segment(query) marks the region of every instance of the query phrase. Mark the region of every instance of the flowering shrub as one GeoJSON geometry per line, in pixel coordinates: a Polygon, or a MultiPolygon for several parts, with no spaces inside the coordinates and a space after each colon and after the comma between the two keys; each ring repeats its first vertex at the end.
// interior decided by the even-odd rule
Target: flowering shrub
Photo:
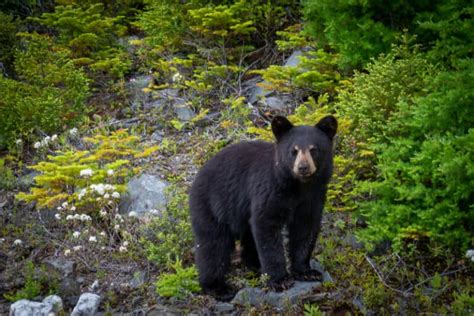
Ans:
{"type": "MultiPolygon", "coordinates": [[[[68,228],[68,237],[65,244],[65,256],[84,248],[83,243],[88,242],[88,250],[119,248],[122,253],[127,250],[130,229],[122,229],[127,220],[119,212],[118,208],[121,194],[125,189],[125,184],[126,179],[139,172],[139,168],[133,167],[140,163],[141,158],[147,157],[157,150],[156,146],[145,149],[138,143],[138,137],[130,135],[126,130],[118,130],[108,135],[99,134],[93,137],[87,137],[83,139],[88,145],[88,150],[70,150],[63,152],[59,151],[54,155],[48,155],[47,160],[29,167],[42,173],[35,177],[36,186],[32,188],[30,193],[21,193],[17,195],[18,199],[37,202],[39,208],[54,208],[58,211],[55,215],[56,220],[68,228]]],[[[130,222],[134,222],[135,214],[129,214],[130,222]]]]}

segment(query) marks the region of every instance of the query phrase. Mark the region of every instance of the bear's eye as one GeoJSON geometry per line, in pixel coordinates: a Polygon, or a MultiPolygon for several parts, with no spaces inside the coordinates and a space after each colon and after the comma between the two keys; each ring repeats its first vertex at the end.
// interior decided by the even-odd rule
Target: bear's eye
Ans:
{"type": "Polygon", "coordinates": [[[292,156],[296,156],[298,152],[299,151],[295,148],[294,147],[291,151],[292,156]]]}
{"type": "Polygon", "coordinates": [[[315,147],[311,147],[313,148],[310,148],[310,153],[312,154],[316,154],[318,151],[319,150],[315,147]]]}

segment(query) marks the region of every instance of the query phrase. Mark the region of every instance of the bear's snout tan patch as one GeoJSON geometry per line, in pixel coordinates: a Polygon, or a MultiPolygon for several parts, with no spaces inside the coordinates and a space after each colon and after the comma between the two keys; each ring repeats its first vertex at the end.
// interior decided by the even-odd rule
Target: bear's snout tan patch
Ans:
{"type": "Polygon", "coordinates": [[[311,155],[310,151],[312,147],[305,149],[300,149],[297,145],[293,149],[297,151],[297,153],[294,164],[293,169],[294,174],[298,176],[306,177],[310,176],[316,172],[316,165],[311,155]]]}

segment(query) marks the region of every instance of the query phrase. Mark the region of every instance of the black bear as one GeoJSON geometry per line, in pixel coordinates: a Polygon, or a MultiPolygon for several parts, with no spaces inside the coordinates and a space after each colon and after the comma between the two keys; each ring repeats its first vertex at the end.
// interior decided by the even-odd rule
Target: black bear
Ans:
{"type": "Polygon", "coordinates": [[[196,245],[195,259],[199,274],[199,279],[203,292],[223,300],[231,298],[231,290],[224,280],[230,264],[230,258],[235,246],[235,241],[240,240],[242,249],[241,256],[243,263],[269,275],[269,286],[276,290],[281,290],[290,285],[293,280],[317,280],[322,276],[319,272],[310,268],[309,262],[320,228],[322,214],[328,183],[332,174],[333,162],[332,144],[337,128],[337,120],[332,116],[326,116],[314,126],[294,126],[284,117],[276,115],[271,124],[276,143],[260,141],[242,142],[225,148],[207,162],[199,172],[190,190],[190,210],[196,245]],[[289,235],[289,255],[291,276],[288,274],[282,235],[282,228],[286,225],[289,235]]]}

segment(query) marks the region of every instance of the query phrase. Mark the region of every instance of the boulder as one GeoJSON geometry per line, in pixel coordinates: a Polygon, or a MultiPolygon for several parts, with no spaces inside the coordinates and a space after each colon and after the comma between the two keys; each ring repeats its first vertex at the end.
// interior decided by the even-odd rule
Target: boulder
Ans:
{"type": "MultiPolygon", "coordinates": [[[[321,286],[322,283],[317,281],[311,282],[296,281],[292,287],[282,292],[268,291],[258,288],[249,288],[249,287],[241,289],[236,295],[231,302],[233,304],[244,305],[248,305],[260,307],[265,305],[269,305],[278,308],[283,308],[289,304],[294,304],[302,297],[311,293],[315,289],[321,286]]],[[[323,276],[322,282],[332,282],[331,276],[325,271],[319,263],[312,259],[310,263],[311,268],[320,271],[323,276]]]]}
{"type": "Polygon", "coordinates": [[[91,293],[85,293],[80,296],[79,300],[73,310],[71,316],[92,316],[96,314],[101,301],[101,297],[98,295],[91,293]]]}
{"type": "Polygon", "coordinates": [[[165,190],[169,184],[155,175],[148,174],[144,174],[136,178],[132,179],[127,185],[127,193],[123,195],[120,207],[122,213],[127,214],[132,211],[136,212],[138,216],[143,216],[153,209],[158,210],[162,209],[166,206],[167,200],[165,194],[165,190]]]}
{"type": "Polygon", "coordinates": [[[56,314],[63,309],[63,305],[62,301],[60,297],[56,295],[52,295],[47,297],[41,302],[36,302],[24,299],[18,301],[11,305],[9,316],[29,316],[33,315],[38,316],[48,316],[52,314],[56,314]]]}
{"type": "Polygon", "coordinates": [[[181,121],[190,121],[195,115],[194,111],[189,107],[184,99],[176,99],[174,103],[173,102],[173,106],[175,113],[181,121]]]}

